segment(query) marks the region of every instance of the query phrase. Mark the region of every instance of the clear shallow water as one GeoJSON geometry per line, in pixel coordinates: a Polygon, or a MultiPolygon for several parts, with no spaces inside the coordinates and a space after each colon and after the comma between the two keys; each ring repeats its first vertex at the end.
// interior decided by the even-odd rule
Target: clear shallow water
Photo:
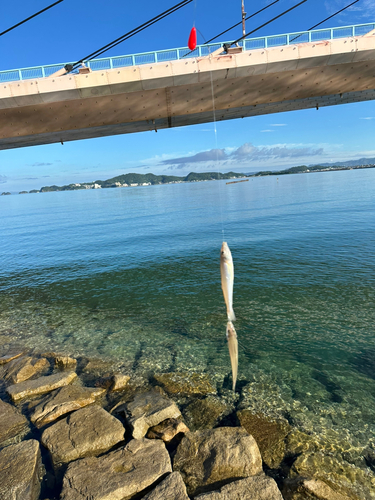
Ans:
{"type": "Polygon", "coordinates": [[[220,284],[219,255],[223,228],[235,262],[234,308],[237,316],[236,327],[240,343],[238,388],[241,393],[238,406],[285,418],[315,441],[319,449],[331,456],[345,469],[340,480],[357,484],[360,498],[375,498],[375,343],[374,339],[375,263],[375,169],[251,179],[245,183],[225,185],[225,181],[149,187],[84,191],[1,197],[0,294],[0,332],[5,340],[18,341],[40,350],[59,350],[78,355],[104,357],[146,376],[157,371],[185,370],[207,371],[224,391],[230,387],[230,366],[225,337],[226,315],[220,284]]]}

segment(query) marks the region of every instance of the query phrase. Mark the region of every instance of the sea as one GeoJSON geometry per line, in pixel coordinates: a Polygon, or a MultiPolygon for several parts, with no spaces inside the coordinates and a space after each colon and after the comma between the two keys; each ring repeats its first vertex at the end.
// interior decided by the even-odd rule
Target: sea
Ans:
{"type": "Polygon", "coordinates": [[[230,184],[220,181],[4,196],[0,198],[0,343],[24,345],[39,352],[51,351],[103,359],[140,377],[170,371],[207,373],[223,397],[231,393],[231,370],[226,338],[226,310],[220,284],[220,248],[223,240],[230,246],[234,262],[234,307],[239,345],[239,371],[236,394],[232,396],[233,411],[244,408],[274,419],[284,419],[293,427],[308,458],[303,466],[324,467],[334,482],[356,488],[358,498],[375,499],[375,169],[366,169],[250,178],[248,182],[230,184]]]}

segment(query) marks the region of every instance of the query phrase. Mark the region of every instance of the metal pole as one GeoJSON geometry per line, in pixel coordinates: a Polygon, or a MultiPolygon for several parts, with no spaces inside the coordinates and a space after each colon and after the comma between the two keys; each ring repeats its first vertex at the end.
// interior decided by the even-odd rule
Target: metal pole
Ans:
{"type": "Polygon", "coordinates": [[[244,38],[246,34],[245,23],[246,14],[244,4],[244,0],[242,0],[242,24],[243,36],[244,38]]]}

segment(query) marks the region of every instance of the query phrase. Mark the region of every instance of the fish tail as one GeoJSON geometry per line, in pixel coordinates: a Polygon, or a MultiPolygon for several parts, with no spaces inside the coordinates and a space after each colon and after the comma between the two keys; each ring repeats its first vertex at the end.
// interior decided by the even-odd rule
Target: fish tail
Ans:
{"type": "Polygon", "coordinates": [[[228,339],[228,347],[229,351],[232,370],[232,390],[235,391],[238,369],[238,346],[237,337],[235,336],[230,336],[228,339]]]}
{"type": "Polygon", "coordinates": [[[232,308],[227,314],[228,318],[228,321],[236,321],[236,317],[234,312],[232,308]]]}
{"type": "Polygon", "coordinates": [[[229,352],[232,370],[232,390],[235,391],[236,382],[237,378],[238,370],[238,344],[237,335],[234,327],[230,319],[227,324],[227,330],[226,332],[229,352]]]}

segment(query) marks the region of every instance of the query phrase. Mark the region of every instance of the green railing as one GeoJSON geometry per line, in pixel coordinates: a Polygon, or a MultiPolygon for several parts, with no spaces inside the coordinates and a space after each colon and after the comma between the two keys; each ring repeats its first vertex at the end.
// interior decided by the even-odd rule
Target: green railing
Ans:
{"type": "MultiPolygon", "coordinates": [[[[375,29],[375,24],[362,24],[356,25],[276,35],[247,39],[240,43],[244,50],[251,50],[279,46],[334,39],[347,37],[362,36],[375,29]]],[[[205,45],[200,45],[191,53],[187,47],[159,51],[97,59],[85,62],[93,71],[102,70],[138,65],[177,60],[186,57],[200,57],[208,55],[222,46],[223,42],[205,45]]],[[[47,77],[64,67],[66,63],[41,66],[4,71],[0,71],[0,82],[6,82],[47,77]]]]}

